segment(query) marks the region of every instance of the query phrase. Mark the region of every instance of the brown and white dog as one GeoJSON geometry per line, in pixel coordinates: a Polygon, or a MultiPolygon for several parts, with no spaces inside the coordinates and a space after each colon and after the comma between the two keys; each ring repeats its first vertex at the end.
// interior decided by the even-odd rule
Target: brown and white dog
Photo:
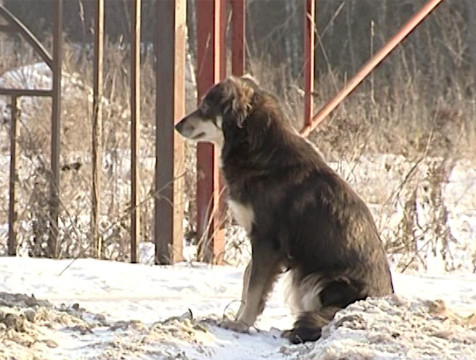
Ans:
{"type": "Polygon", "coordinates": [[[227,321],[222,325],[235,331],[246,332],[264,309],[267,296],[279,274],[289,270],[291,279],[290,295],[299,313],[293,328],[282,334],[294,343],[317,340],[321,335],[321,330],[334,316],[337,311],[356,301],[369,297],[382,296],[393,293],[392,279],[385,252],[369,209],[344,180],[339,177],[324,161],[312,144],[298,134],[286,118],[277,99],[249,77],[229,77],[210,89],[196,110],[182,119],[176,126],[176,130],[189,139],[214,142],[221,150],[221,166],[228,190],[230,206],[237,221],[246,229],[252,244],[252,258],[245,271],[243,283],[242,304],[234,321],[227,321]]]}

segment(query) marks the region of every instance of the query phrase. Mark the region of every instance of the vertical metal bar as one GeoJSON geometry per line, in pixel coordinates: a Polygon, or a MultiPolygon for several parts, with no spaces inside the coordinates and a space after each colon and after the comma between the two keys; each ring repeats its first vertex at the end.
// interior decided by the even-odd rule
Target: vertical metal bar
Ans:
{"type": "MultiPolygon", "coordinates": [[[[224,230],[220,225],[220,197],[221,189],[218,168],[218,153],[212,144],[202,143],[197,146],[197,233],[199,241],[199,260],[210,262],[216,260],[220,261],[224,252],[224,230]]],[[[200,99],[213,84],[225,77],[225,53],[226,5],[224,1],[213,0],[211,1],[197,1],[197,53],[198,57],[197,72],[198,98],[200,99]]]]}
{"type": "Polygon", "coordinates": [[[472,70],[473,78],[473,87],[476,87],[476,36],[473,35],[476,33],[476,3],[474,3],[474,0],[467,0],[466,6],[468,23],[467,28],[467,36],[466,36],[469,55],[472,70]]]}
{"type": "Polygon", "coordinates": [[[232,74],[239,76],[245,74],[245,42],[246,38],[245,33],[245,0],[231,0],[232,15],[231,19],[232,35],[232,74]]]}
{"type": "Polygon", "coordinates": [[[8,256],[16,256],[16,208],[16,204],[15,190],[17,174],[16,176],[17,151],[16,149],[17,135],[17,121],[19,116],[18,101],[18,97],[12,95],[10,125],[10,162],[9,185],[9,211],[8,244],[8,256]]]}
{"type": "Polygon", "coordinates": [[[59,159],[60,155],[60,139],[61,117],[61,97],[62,59],[62,47],[63,41],[62,37],[63,15],[63,0],[55,0],[53,15],[54,19],[53,50],[53,67],[52,71],[53,75],[52,117],[51,128],[51,168],[50,191],[50,229],[48,247],[48,255],[53,258],[56,258],[58,254],[58,225],[59,209],[60,187],[59,159]]]}
{"type": "Polygon", "coordinates": [[[310,125],[311,123],[313,112],[314,75],[315,55],[315,0],[306,0],[304,19],[305,26],[304,37],[305,35],[304,44],[305,44],[304,48],[305,52],[304,59],[304,126],[310,125]]]}
{"type": "Polygon", "coordinates": [[[96,0],[95,23],[95,28],[93,76],[93,101],[92,134],[92,202],[91,225],[91,232],[92,244],[94,251],[94,256],[102,258],[102,242],[99,236],[98,230],[101,205],[100,199],[101,189],[102,153],[102,126],[103,128],[102,115],[103,83],[103,60],[104,38],[104,0],[96,0]]]}
{"type": "Polygon", "coordinates": [[[314,116],[309,124],[303,127],[300,133],[304,136],[308,136],[325,118],[328,115],[364,80],[376,66],[377,66],[404,40],[434,9],[441,4],[443,0],[429,0],[414,16],[410,18],[390,40],[365,64],[362,67],[354,77],[348,81],[344,88],[340,91],[314,116]]]}
{"type": "Polygon", "coordinates": [[[140,50],[141,38],[140,34],[141,26],[141,0],[131,0],[131,21],[131,33],[132,37],[131,56],[131,240],[130,249],[131,253],[130,258],[131,263],[137,263],[137,245],[140,233],[140,209],[138,209],[139,197],[139,169],[138,162],[140,146],[140,50]]]}
{"type": "Polygon", "coordinates": [[[183,142],[174,129],[174,125],[185,113],[185,60],[186,18],[186,0],[176,0],[162,1],[158,0],[157,5],[157,38],[155,46],[156,62],[156,159],[155,182],[156,195],[155,200],[155,218],[154,222],[156,249],[155,264],[168,264],[182,260],[183,232],[182,226],[183,214],[183,193],[184,153],[183,142]]]}

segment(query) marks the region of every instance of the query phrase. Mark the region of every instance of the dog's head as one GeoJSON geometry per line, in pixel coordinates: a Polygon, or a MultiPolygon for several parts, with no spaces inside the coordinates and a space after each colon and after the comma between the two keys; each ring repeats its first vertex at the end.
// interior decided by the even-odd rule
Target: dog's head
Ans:
{"type": "Polygon", "coordinates": [[[243,128],[246,120],[252,110],[253,97],[258,89],[257,83],[250,76],[237,77],[231,76],[211,88],[204,97],[197,109],[182,119],[175,127],[178,132],[183,136],[192,140],[212,142],[220,146],[224,144],[226,128],[232,127],[243,128]]]}

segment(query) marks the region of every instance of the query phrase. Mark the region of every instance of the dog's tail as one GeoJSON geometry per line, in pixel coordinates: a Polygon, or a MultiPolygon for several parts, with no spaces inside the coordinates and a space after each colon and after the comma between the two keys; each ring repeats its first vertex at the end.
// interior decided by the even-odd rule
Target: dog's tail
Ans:
{"type": "Polygon", "coordinates": [[[293,329],[283,332],[283,337],[287,338],[291,343],[296,344],[318,340],[322,334],[322,328],[330,322],[334,317],[335,313],[342,308],[330,306],[321,309],[318,311],[311,311],[301,312],[298,316],[296,321],[295,321],[293,329]]]}

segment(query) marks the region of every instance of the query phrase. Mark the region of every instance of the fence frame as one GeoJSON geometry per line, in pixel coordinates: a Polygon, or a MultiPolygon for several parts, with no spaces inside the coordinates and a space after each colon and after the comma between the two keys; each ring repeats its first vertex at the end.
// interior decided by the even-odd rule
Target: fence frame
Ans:
{"type": "Polygon", "coordinates": [[[17,244],[15,227],[16,223],[16,210],[15,187],[17,179],[16,168],[16,150],[18,103],[19,98],[24,96],[41,97],[48,97],[52,98],[51,143],[51,167],[50,190],[50,230],[48,242],[49,254],[53,257],[57,256],[58,217],[59,213],[59,202],[60,194],[59,189],[60,179],[59,175],[60,137],[61,89],[62,67],[61,63],[62,55],[62,18],[63,0],[56,0],[54,4],[53,25],[53,55],[51,55],[41,43],[28,29],[24,24],[2,5],[0,5],[0,17],[6,21],[8,25],[0,27],[0,31],[18,34],[26,41],[47,65],[51,70],[53,74],[52,88],[48,90],[39,90],[19,88],[0,88],[0,95],[10,96],[12,104],[11,148],[10,161],[9,206],[9,214],[8,225],[9,229],[8,248],[8,255],[16,255],[17,244]]]}

